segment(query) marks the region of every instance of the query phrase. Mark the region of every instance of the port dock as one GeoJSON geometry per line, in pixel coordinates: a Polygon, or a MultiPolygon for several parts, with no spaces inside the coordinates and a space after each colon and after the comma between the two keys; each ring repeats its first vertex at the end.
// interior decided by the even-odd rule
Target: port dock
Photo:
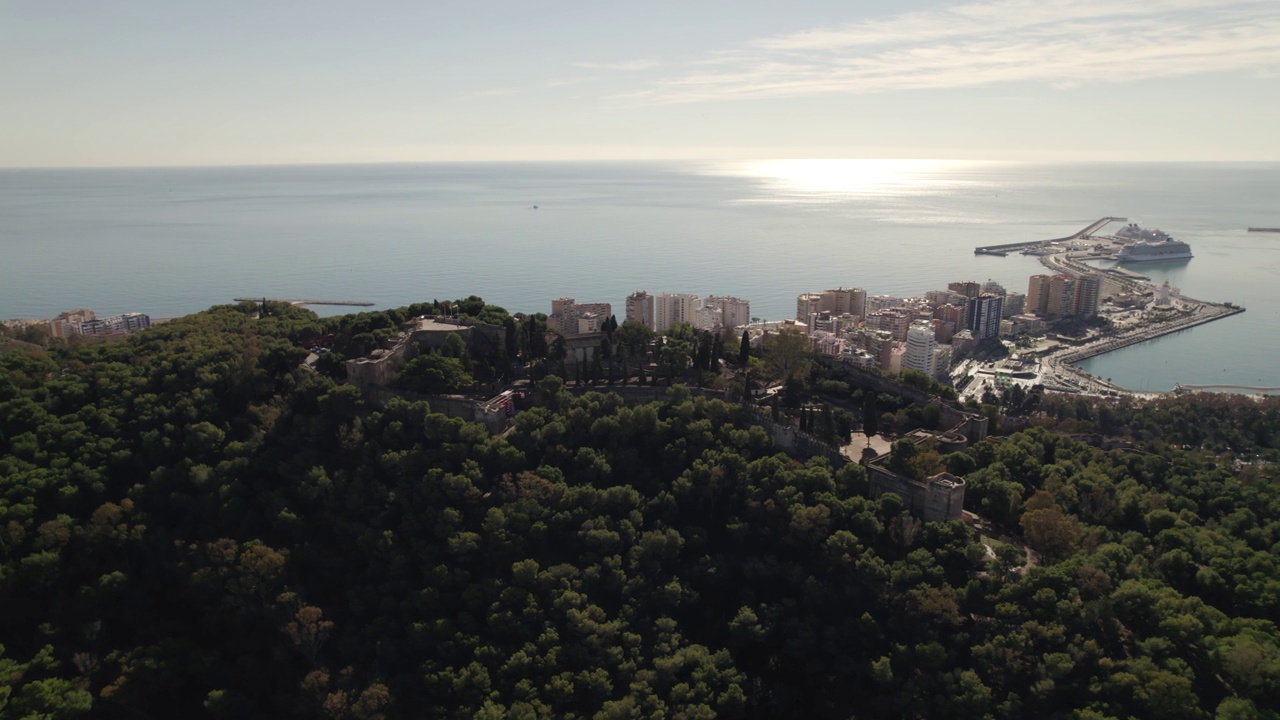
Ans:
{"type": "Polygon", "coordinates": [[[234,302],[249,302],[256,303],[265,301],[270,302],[286,303],[297,306],[318,305],[347,306],[369,307],[376,304],[372,302],[341,300],[288,299],[279,298],[257,297],[250,298],[234,298],[234,302]]]}
{"type": "Polygon", "coordinates": [[[1197,303],[1190,315],[1130,331],[1114,337],[1105,338],[1091,344],[1063,352],[1057,358],[1060,363],[1072,364],[1101,355],[1210,322],[1245,312],[1245,307],[1230,307],[1186,299],[1197,303]]]}
{"type": "Polygon", "coordinates": [[[1174,393],[1209,391],[1217,390],[1238,391],[1243,391],[1260,394],[1280,393],[1280,387],[1270,386],[1253,386],[1225,384],[1200,385],[1177,383],[1174,389],[1174,393]]]}
{"type": "Polygon", "coordinates": [[[1031,250],[1042,250],[1055,243],[1068,242],[1089,237],[1107,225],[1113,222],[1127,222],[1127,218],[1121,217],[1103,217],[1072,235],[1066,237],[1043,240],[975,247],[974,254],[979,255],[1007,256],[1010,252],[1023,252],[1031,250]]]}

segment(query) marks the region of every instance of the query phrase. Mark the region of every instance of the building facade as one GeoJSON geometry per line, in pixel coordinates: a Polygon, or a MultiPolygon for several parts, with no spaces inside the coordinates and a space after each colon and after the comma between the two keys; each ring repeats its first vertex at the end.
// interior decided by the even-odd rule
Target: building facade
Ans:
{"type": "Polygon", "coordinates": [[[798,296],[797,298],[795,319],[808,324],[810,315],[820,311],[822,296],[820,293],[805,293],[798,296]]]}
{"type": "Polygon", "coordinates": [[[902,363],[904,369],[916,370],[931,378],[935,376],[934,359],[934,351],[937,345],[933,328],[930,324],[922,321],[913,322],[907,333],[906,348],[902,363]]]}
{"type": "Polygon", "coordinates": [[[968,328],[973,334],[974,339],[978,341],[985,339],[999,336],[1000,328],[1000,322],[1002,318],[1003,296],[991,294],[984,294],[970,300],[968,311],[968,328]]]}
{"type": "Polygon", "coordinates": [[[710,307],[719,311],[721,315],[720,326],[731,328],[741,327],[750,323],[750,305],[747,300],[729,296],[717,296],[711,295],[703,303],[704,308],[710,307]]]}
{"type": "Polygon", "coordinates": [[[609,303],[588,303],[578,304],[573,298],[561,297],[551,301],[552,311],[548,318],[548,326],[565,336],[574,335],[584,332],[595,332],[605,322],[611,317],[612,311],[609,303]],[[585,316],[588,320],[588,326],[595,324],[596,330],[582,331],[580,322],[585,316]]]}
{"type": "Polygon", "coordinates": [[[692,326],[696,321],[696,314],[699,308],[700,297],[692,294],[670,293],[661,293],[655,297],[654,308],[654,331],[659,332],[667,332],[678,323],[687,323],[692,326]]]}
{"type": "Polygon", "coordinates": [[[654,298],[645,291],[637,291],[626,297],[625,320],[639,323],[650,330],[654,329],[654,298]]]}

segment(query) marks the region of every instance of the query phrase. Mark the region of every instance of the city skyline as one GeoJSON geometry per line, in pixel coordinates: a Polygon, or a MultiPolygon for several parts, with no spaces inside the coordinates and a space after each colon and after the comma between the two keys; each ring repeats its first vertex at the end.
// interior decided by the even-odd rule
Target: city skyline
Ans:
{"type": "Polygon", "coordinates": [[[889,3],[808,2],[799,7],[743,9],[727,2],[633,6],[562,1],[449,6],[231,3],[188,6],[141,0],[121,5],[11,6],[2,11],[0,83],[13,98],[0,139],[0,167],[229,165],[445,161],[632,159],[875,158],[975,160],[1280,161],[1280,142],[1270,130],[1280,119],[1280,101],[1272,91],[1280,66],[1280,6],[1256,0],[1028,3],[1021,0],[889,3]]]}

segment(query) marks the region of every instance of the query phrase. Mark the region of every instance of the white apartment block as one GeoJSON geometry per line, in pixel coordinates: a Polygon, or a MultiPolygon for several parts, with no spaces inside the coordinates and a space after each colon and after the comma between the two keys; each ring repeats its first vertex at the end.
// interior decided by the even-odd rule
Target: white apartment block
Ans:
{"type": "Polygon", "coordinates": [[[130,333],[150,327],[150,318],[147,314],[133,312],[105,318],[91,319],[81,323],[78,328],[78,333],[85,335],[98,335],[123,332],[130,333]]]}
{"type": "Polygon", "coordinates": [[[699,296],[693,294],[667,293],[662,293],[656,296],[654,306],[654,330],[661,333],[669,330],[676,324],[683,323],[694,324],[700,300],[699,296]]]}
{"type": "Polygon", "coordinates": [[[723,326],[723,311],[719,308],[713,305],[708,305],[704,303],[703,307],[699,308],[696,312],[694,321],[691,323],[695,329],[710,331],[723,326]]]}
{"type": "Polygon", "coordinates": [[[937,347],[934,330],[930,324],[918,321],[912,324],[909,329],[907,335],[906,351],[903,360],[903,369],[911,369],[919,371],[930,377],[934,377],[934,352],[937,347]]]}
{"type": "Polygon", "coordinates": [[[750,324],[750,306],[748,300],[729,296],[716,296],[712,295],[705,300],[703,306],[718,308],[721,313],[721,326],[733,328],[750,324]]]}
{"type": "Polygon", "coordinates": [[[953,354],[952,346],[948,344],[939,344],[934,348],[933,355],[933,361],[934,375],[935,379],[943,379],[947,377],[952,362],[953,354]]]}

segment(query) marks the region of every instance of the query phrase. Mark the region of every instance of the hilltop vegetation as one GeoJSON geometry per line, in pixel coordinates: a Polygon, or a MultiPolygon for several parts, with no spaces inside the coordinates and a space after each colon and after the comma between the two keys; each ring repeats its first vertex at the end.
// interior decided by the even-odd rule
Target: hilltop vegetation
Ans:
{"type": "MultiPolygon", "coordinates": [[[[7,717],[429,717],[684,718],[1272,717],[1280,702],[1280,567],[1280,497],[1270,465],[1236,466],[1190,441],[1148,446],[1151,452],[1107,451],[1040,427],[937,459],[969,481],[966,505],[990,519],[993,535],[1023,536],[1040,559],[1033,568],[1016,544],[978,538],[963,522],[921,524],[894,494],[873,498],[863,468],[787,458],[739,405],[691,396],[677,384],[666,401],[628,408],[616,394],[570,395],[555,376],[538,382],[536,408],[519,414],[509,435],[492,438],[479,426],[433,414],[426,403],[395,401],[378,410],[323,373],[303,370],[301,342],[330,333],[340,353],[366,347],[420,308],[326,320],[284,306],[259,319],[253,306],[225,306],[165,324],[121,342],[0,355],[0,715],[7,717]]],[[[1253,410],[1227,412],[1207,439],[1248,437],[1255,448],[1273,444],[1253,410]]],[[[1126,409],[1122,425],[1135,430],[1185,410],[1126,409]]],[[[469,306],[506,325],[506,312],[474,298],[469,306]]]]}

